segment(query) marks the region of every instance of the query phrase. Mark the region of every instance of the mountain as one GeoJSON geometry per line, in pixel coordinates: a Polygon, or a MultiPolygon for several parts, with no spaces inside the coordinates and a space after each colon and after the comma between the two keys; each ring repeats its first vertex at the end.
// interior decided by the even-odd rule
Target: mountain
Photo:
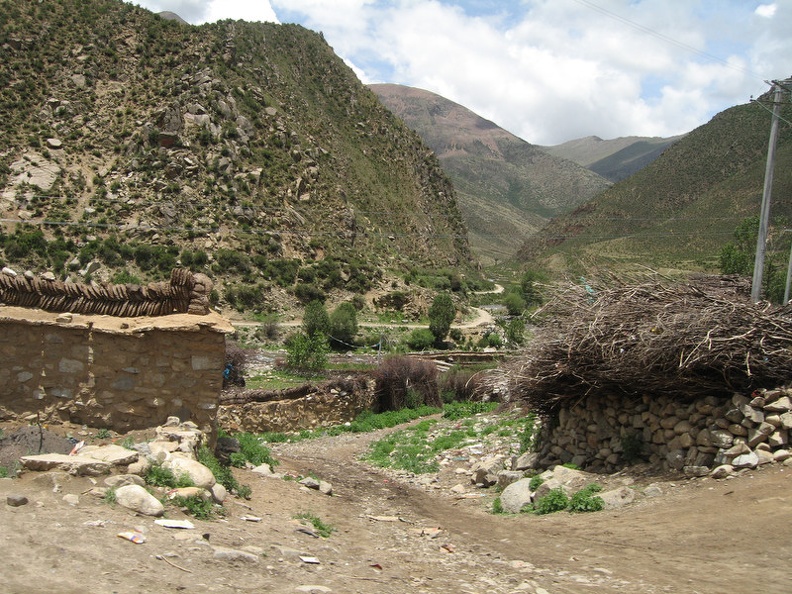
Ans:
{"type": "Polygon", "coordinates": [[[609,186],[607,180],[570,161],[552,156],[456,103],[426,90],[391,84],[376,84],[369,86],[387,107],[397,115],[429,145],[452,180],[457,191],[461,211],[469,230],[471,246],[483,262],[503,260],[512,256],[525,238],[534,234],[552,218],[575,208],[609,186]]]}
{"type": "Polygon", "coordinates": [[[560,145],[539,147],[550,154],[570,160],[595,172],[613,182],[617,182],[632,175],[658,158],[666,148],[685,136],[681,135],[667,138],[655,137],[624,137],[608,140],[604,140],[596,136],[591,136],[566,142],[560,145]]]}
{"type": "Polygon", "coordinates": [[[0,117],[0,263],[16,269],[49,270],[62,277],[147,281],[164,276],[178,263],[211,274],[218,288],[217,298],[238,304],[240,295],[260,309],[278,308],[284,292],[308,298],[335,287],[361,293],[383,275],[452,266],[463,271],[474,267],[464,225],[451,183],[423,141],[380,103],[318,34],[295,25],[224,21],[196,27],[160,16],[119,0],[60,0],[56,2],[5,3],[0,18],[0,117]]]}
{"type": "MultiPolygon", "coordinates": [[[[758,217],[762,196],[771,118],[768,105],[769,95],[759,101],[733,107],[718,114],[710,121],[671,145],[652,163],[571,212],[554,219],[541,233],[526,241],[519,253],[519,259],[534,265],[580,273],[598,266],[614,269],[638,266],[675,270],[717,269],[720,250],[734,239],[734,231],[749,217],[758,217]]],[[[779,223],[771,233],[770,250],[785,238],[785,222],[792,214],[792,129],[782,122],[777,146],[771,217],[779,223]]],[[[787,121],[792,119],[792,105],[786,100],[781,114],[787,121]]]]}

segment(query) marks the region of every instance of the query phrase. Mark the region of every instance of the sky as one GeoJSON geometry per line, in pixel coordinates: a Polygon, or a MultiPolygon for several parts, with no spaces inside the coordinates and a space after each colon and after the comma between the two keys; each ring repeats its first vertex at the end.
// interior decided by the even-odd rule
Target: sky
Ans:
{"type": "Polygon", "coordinates": [[[138,0],[134,3],[155,12],[170,10],[194,25],[226,18],[297,24],[319,32],[364,83],[396,83],[429,90],[456,102],[532,144],[552,145],[592,135],[605,139],[627,136],[671,136],[691,131],[728,107],[744,103],[770,89],[767,81],[792,76],[792,0],[138,0]]]}

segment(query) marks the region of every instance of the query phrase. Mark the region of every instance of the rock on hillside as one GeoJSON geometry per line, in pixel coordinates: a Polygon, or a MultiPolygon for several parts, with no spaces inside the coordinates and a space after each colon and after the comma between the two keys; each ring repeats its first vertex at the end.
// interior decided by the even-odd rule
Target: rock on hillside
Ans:
{"type": "Polygon", "coordinates": [[[320,36],[299,26],[225,21],[196,27],[168,20],[120,0],[65,1],[54,3],[9,4],[0,17],[4,66],[0,75],[0,217],[10,221],[0,239],[0,261],[18,268],[50,269],[66,277],[93,260],[102,265],[93,276],[108,277],[120,272],[146,280],[166,274],[176,262],[212,274],[222,294],[245,289],[275,308],[282,299],[270,298],[269,289],[276,284],[293,291],[300,267],[306,268],[301,278],[330,279],[330,285],[360,293],[386,269],[472,265],[466,232],[451,184],[429,149],[366,89],[320,36]]]}

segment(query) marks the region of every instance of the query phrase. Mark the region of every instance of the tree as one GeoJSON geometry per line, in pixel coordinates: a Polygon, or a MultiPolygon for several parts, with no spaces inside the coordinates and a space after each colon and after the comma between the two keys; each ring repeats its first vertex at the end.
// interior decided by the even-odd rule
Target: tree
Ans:
{"type": "Polygon", "coordinates": [[[445,293],[440,293],[435,298],[428,312],[429,320],[429,329],[435,339],[436,345],[441,345],[449,331],[456,314],[456,309],[450,296],[445,293]]]}
{"type": "Polygon", "coordinates": [[[300,332],[288,340],[286,344],[287,356],[287,366],[292,369],[311,372],[318,372],[325,368],[327,361],[327,357],[328,349],[326,336],[318,334],[310,335],[300,332]]]}
{"type": "Polygon", "coordinates": [[[329,315],[324,305],[321,301],[315,300],[307,304],[304,313],[302,328],[306,335],[310,336],[321,335],[325,340],[330,333],[331,327],[329,315]]]}
{"type": "Polygon", "coordinates": [[[541,275],[539,273],[532,271],[526,271],[523,275],[520,282],[520,288],[522,296],[528,307],[541,305],[544,300],[538,287],[539,283],[543,280],[541,275]]]}
{"type": "Polygon", "coordinates": [[[343,345],[351,345],[358,330],[357,311],[353,303],[349,302],[345,302],[338,305],[329,317],[330,335],[335,344],[343,345]]]}
{"type": "Polygon", "coordinates": [[[526,307],[526,301],[521,295],[515,292],[510,292],[505,295],[503,302],[510,316],[521,316],[526,307]]]}

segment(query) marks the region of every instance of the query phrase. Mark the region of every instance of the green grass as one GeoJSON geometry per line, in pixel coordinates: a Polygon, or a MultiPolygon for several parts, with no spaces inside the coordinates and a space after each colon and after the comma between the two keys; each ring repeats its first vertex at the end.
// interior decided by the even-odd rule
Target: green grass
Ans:
{"type": "Polygon", "coordinates": [[[147,484],[154,486],[168,488],[178,488],[194,486],[194,482],[187,474],[183,474],[176,476],[171,470],[159,465],[152,465],[147,472],[144,479],[147,484]]]}
{"type": "Polygon", "coordinates": [[[458,401],[455,401],[444,404],[443,411],[443,417],[452,420],[473,416],[480,413],[489,413],[496,409],[500,404],[496,402],[458,401]]]}
{"type": "Polygon", "coordinates": [[[318,535],[324,538],[328,538],[336,529],[332,526],[326,523],[316,515],[310,512],[302,512],[293,516],[293,519],[304,520],[311,524],[318,535]]]}
{"type": "Polygon", "coordinates": [[[308,376],[291,371],[282,369],[276,369],[269,372],[265,375],[251,377],[246,379],[246,388],[251,389],[280,390],[305,385],[307,381],[324,381],[327,377],[319,375],[312,375],[308,376]]]}
{"type": "Polygon", "coordinates": [[[199,462],[211,470],[216,480],[230,492],[236,493],[239,496],[249,500],[252,491],[249,486],[240,484],[233,475],[231,468],[223,465],[219,462],[212,451],[207,446],[202,446],[198,451],[197,457],[199,462]]]}

